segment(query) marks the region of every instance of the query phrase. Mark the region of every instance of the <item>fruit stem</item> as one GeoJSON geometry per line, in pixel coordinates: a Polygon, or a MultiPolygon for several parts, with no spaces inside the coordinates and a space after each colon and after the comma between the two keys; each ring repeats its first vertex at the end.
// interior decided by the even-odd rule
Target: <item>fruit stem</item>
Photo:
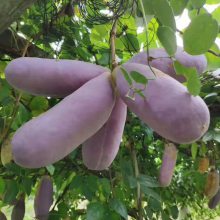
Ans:
{"type": "Polygon", "coordinates": [[[111,55],[111,60],[112,64],[111,68],[112,70],[116,67],[117,67],[118,64],[116,60],[116,49],[115,44],[117,29],[117,21],[118,19],[116,18],[113,23],[112,28],[110,34],[110,39],[111,55]]]}

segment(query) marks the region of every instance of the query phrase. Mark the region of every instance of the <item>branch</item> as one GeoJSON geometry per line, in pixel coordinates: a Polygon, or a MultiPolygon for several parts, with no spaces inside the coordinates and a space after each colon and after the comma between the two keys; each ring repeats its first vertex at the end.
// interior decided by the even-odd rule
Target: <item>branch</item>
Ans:
{"type": "Polygon", "coordinates": [[[35,45],[31,43],[27,40],[22,37],[21,37],[12,31],[8,29],[1,33],[0,36],[0,52],[12,56],[13,58],[20,57],[23,55],[24,47],[26,46],[28,47],[26,53],[28,56],[35,57],[49,57],[49,54],[47,53],[43,50],[39,48],[35,45]]]}
{"type": "Polygon", "coordinates": [[[68,191],[70,187],[71,183],[70,183],[68,184],[67,184],[63,191],[58,197],[54,205],[51,210],[54,210],[59,202],[63,199],[65,195],[68,191]]]}
{"type": "Polygon", "coordinates": [[[20,92],[16,98],[16,101],[15,102],[13,111],[11,117],[10,121],[8,125],[9,126],[6,126],[1,136],[1,146],[3,145],[5,141],[8,137],[10,132],[10,129],[15,119],[19,108],[19,103],[21,98],[21,94],[20,92]]]}
{"type": "Polygon", "coordinates": [[[24,13],[26,9],[30,7],[33,3],[37,1],[38,0],[21,0],[17,1],[13,0],[5,0],[0,1],[0,33],[1,33],[5,30],[24,13]]]}
{"type": "Polygon", "coordinates": [[[115,197],[115,194],[113,180],[112,175],[111,168],[109,168],[109,177],[112,194],[112,196],[115,197]]]}
{"type": "MultiPolygon", "coordinates": [[[[137,204],[138,216],[138,220],[143,220],[142,209],[142,195],[140,187],[140,183],[138,181],[137,183],[137,204]]],[[[132,159],[133,161],[135,173],[135,174],[136,179],[139,175],[139,170],[137,158],[135,149],[133,143],[131,143],[130,146],[132,159]]]]}
{"type": "MultiPolygon", "coordinates": [[[[1,139],[1,146],[2,146],[8,137],[9,136],[11,127],[17,115],[19,108],[20,101],[22,94],[23,93],[19,92],[16,98],[13,110],[10,121],[8,125],[9,126],[6,126],[2,134],[1,139]]],[[[22,53],[22,57],[24,57],[26,55],[28,48],[30,44],[30,43],[28,40],[27,42],[23,49],[22,53]]]]}

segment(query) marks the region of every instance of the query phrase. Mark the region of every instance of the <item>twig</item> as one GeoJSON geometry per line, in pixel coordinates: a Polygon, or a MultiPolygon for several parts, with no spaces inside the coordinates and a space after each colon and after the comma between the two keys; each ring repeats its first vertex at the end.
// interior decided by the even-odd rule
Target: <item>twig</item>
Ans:
{"type": "Polygon", "coordinates": [[[23,94],[19,93],[16,99],[14,107],[11,118],[10,122],[9,122],[8,126],[6,126],[3,132],[1,139],[1,146],[3,145],[5,141],[8,137],[10,132],[10,129],[14,121],[14,120],[16,117],[19,107],[20,100],[22,95],[23,94]]]}
{"type": "MultiPolygon", "coordinates": [[[[140,184],[141,183],[137,182],[137,204],[138,216],[138,220],[143,220],[142,209],[142,195],[141,191],[140,184]]],[[[135,149],[133,145],[133,144],[130,145],[132,160],[133,160],[135,175],[136,179],[139,175],[139,170],[137,158],[135,149]]]]}
{"type": "MultiPolygon", "coordinates": [[[[22,94],[23,93],[19,92],[16,98],[13,111],[11,117],[11,119],[8,125],[9,126],[6,126],[4,130],[2,135],[1,136],[1,146],[3,145],[5,141],[8,137],[10,132],[10,129],[17,115],[17,113],[19,109],[19,105],[22,94]]],[[[24,57],[26,55],[28,48],[30,44],[30,42],[28,41],[24,48],[22,53],[22,57],[24,57]]]]}
{"type": "Polygon", "coordinates": [[[109,168],[109,177],[111,188],[113,198],[114,196],[115,198],[115,194],[113,180],[112,175],[111,168],[109,168]]]}
{"type": "Polygon", "coordinates": [[[7,59],[1,58],[0,61],[11,61],[11,59],[7,59]]]}
{"type": "Polygon", "coordinates": [[[58,197],[52,209],[51,210],[53,211],[59,202],[63,199],[65,195],[68,191],[70,187],[71,183],[70,183],[67,185],[66,186],[63,191],[58,197]]]}
{"type": "Polygon", "coordinates": [[[220,53],[216,53],[216,52],[210,49],[209,48],[208,52],[218,57],[220,57],[220,53]]]}
{"type": "Polygon", "coordinates": [[[30,45],[30,41],[28,41],[24,48],[22,53],[22,57],[24,57],[26,55],[28,48],[30,45]]]}

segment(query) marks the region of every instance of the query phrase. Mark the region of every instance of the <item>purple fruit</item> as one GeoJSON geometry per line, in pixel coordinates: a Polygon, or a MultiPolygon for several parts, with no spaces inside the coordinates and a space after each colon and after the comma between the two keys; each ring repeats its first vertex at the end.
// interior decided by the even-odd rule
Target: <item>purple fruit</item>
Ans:
{"type": "Polygon", "coordinates": [[[7,220],[6,216],[5,215],[1,210],[0,212],[0,220],[7,220]]]}
{"type": "Polygon", "coordinates": [[[48,218],[50,208],[53,203],[53,184],[51,178],[48,176],[43,176],[40,181],[35,197],[34,201],[34,205],[35,217],[36,218],[39,220],[47,220],[48,218]]]}
{"type": "Polygon", "coordinates": [[[50,110],[26,123],[21,128],[16,131],[12,141],[12,151],[15,162],[21,166],[29,168],[37,168],[49,165],[63,158],[97,132],[105,123],[108,119],[114,106],[115,98],[110,80],[110,73],[104,73],[88,82],[72,94],[68,96],[50,110]]]}
{"type": "MultiPolygon", "coordinates": [[[[185,80],[184,76],[178,75],[176,73],[173,65],[173,61],[169,56],[165,50],[166,49],[160,48],[157,48],[153,49],[149,49],[149,62],[151,66],[169,75],[175,79],[181,82],[184,82],[185,80]]],[[[204,72],[207,66],[207,61],[205,55],[198,55],[194,56],[187,53],[181,48],[179,47],[174,57],[175,59],[183,65],[187,67],[192,67],[196,68],[199,73],[200,73],[204,72]]],[[[138,63],[146,65],[148,65],[147,58],[148,60],[148,56],[146,51],[139,53],[133,57],[127,62],[132,63],[138,63]]]]}
{"type": "Polygon", "coordinates": [[[25,197],[23,193],[21,196],[16,202],[13,208],[11,216],[11,220],[23,220],[25,215],[25,197]]]}
{"type": "Polygon", "coordinates": [[[82,151],[83,161],[87,168],[93,170],[103,170],[109,167],[116,156],[119,149],[120,143],[122,138],[127,112],[127,107],[122,100],[118,98],[111,114],[108,120],[104,126],[94,135],[85,142],[82,147],[82,151]]]}
{"type": "Polygon", "coordinates": [[[177,155],[178,152],[175,145],[171,143],[170,144],[166,144],[165,147],[162,161],[162,165],[160,170],[159,179],[160,186],[165,187],[169,186],[171,182],[172,178],[176,163],[177,155]]]}
{"type": "Polygon", "coordinates": [[[79,88],[88,81],[103,73],[108,71],[106,68],[93,64],[81,61],[69,60],[65,60],[45,59],[39,58],[21,57],[23,58],[18,58],[9,63],[5,71],[7,81],[14,87],[23,91],[36,95],[42,95],[54,97],[64,97],[70,94],[79,88]]]}
{"type": "Polygon", "coordinates": [[[215,209],[219,203],[220,201],[220,188],[213,198],[211,198],[208,204],[208,207],[211,209],[215,209]]]}
{"type": "Polygon", "coordinates": [[[123,101],[127,104],[128,108],[136,114],[141,120],[147,124],[156,132],[163,137],[177,143],[191,143],[199,139],[208,129],[210,120],[210,116],[208,108],[203,100],[198,96],[193,96],[188,92],[186,87],[174,79],[158,70],[154,69],[156,76],[151,72],[149,67],[145,65],[134,63],[128,63],[122,66],[127,70],[128,74],[132,71],[139,72],[149,79],[146,89],[143,84],[133,83],[133,87],[143,90],[144,98],[137,94],[135,96],[135,100],[134,100],[127,96],[132,93],[131,89],[122,72],[121,67],[117,67],[114,71],[118,91],[123,101]]]}

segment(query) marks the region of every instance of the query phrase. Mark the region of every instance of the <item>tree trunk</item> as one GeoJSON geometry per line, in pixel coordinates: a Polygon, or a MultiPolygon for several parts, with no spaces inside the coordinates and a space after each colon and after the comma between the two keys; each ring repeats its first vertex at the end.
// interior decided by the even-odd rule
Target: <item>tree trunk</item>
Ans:
{"type": "Polygon", "coordinates": [[[21,16],[23,12],[35,2],[38,0],[0,0],[0,33],[1,33],[8,28],[11,24],[13,22],[21,16]]]}

